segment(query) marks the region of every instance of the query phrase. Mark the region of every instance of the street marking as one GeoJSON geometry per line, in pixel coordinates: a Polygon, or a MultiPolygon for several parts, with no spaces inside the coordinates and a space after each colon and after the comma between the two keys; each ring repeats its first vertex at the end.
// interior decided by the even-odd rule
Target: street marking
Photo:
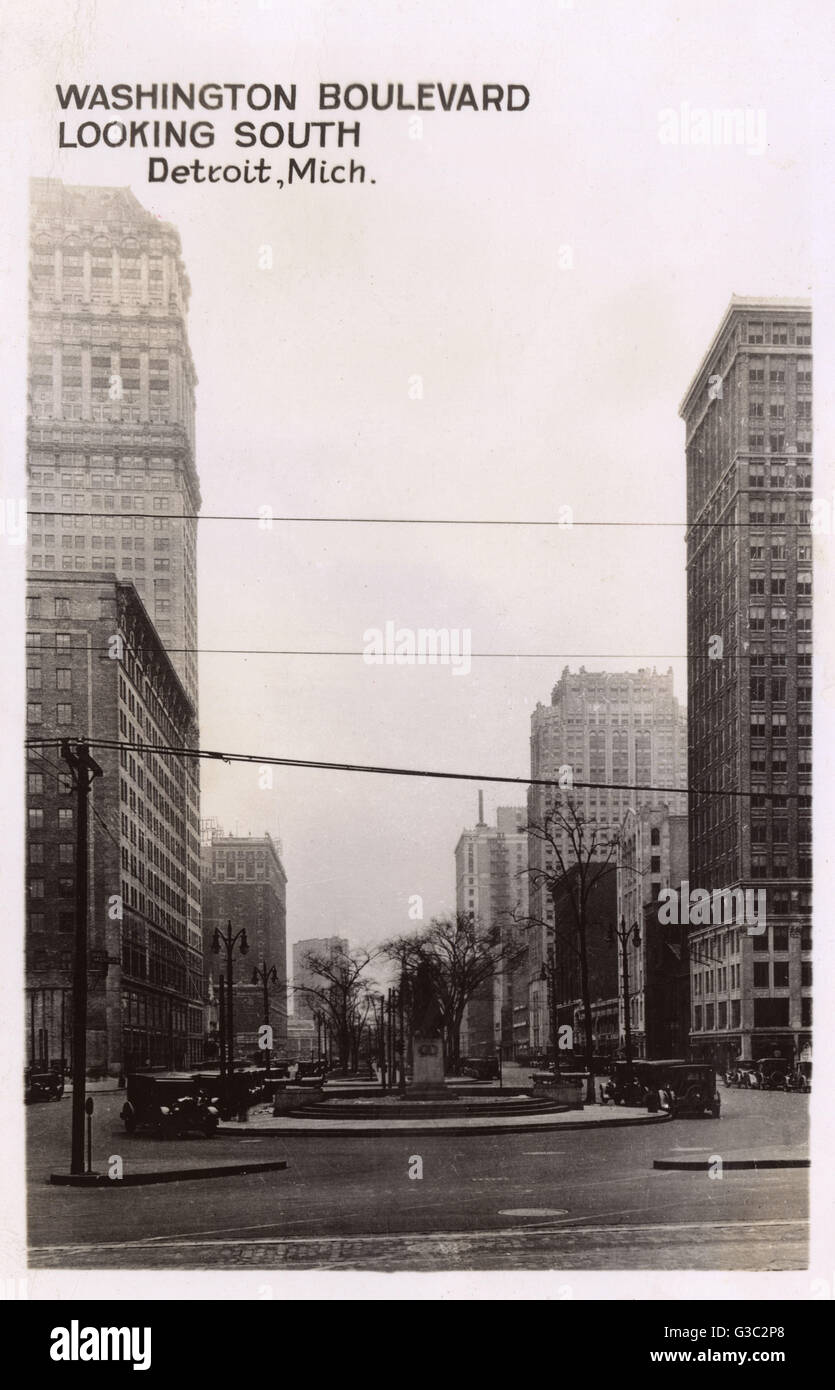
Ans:
{"type": "Polygon", "coordinates": [[[523,1208],[519,1209],[504,1209],[499,1211],[498,1214],[516,1218],[523,1217],[546,1217],[563,1216],[568,1214],[567,1209],[532,1208],[526,1209],[523,1208]]]}
{"type": "Polygon", "coordinates": [[[566,1151],[560,1151],[546,1150],[544,1151],[523,1151],[523,1156],[543,1156],[547,1155],[556,1156],[565,1154],[566,1151]]]}

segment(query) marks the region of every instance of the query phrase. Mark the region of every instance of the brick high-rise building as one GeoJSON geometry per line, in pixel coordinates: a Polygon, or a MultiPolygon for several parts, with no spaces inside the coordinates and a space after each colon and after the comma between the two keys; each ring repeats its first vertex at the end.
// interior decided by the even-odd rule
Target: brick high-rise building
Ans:
{"type": "Polygon", "coordinates": [[[686,425],[689,715],[689,784],[706,790],[690,798],[690,888],[765,890],[768,926],[762,934],[749,924],[700,926],[691,933],[691,1045],[695,1054],[726,1058],[779,1051],[796,1054],[811,1041],[811,825],[812,547],[809,527],[812,495],[812,393],[811,308],[806,300],[733,298],[679,408],[686,425]]]}
{"type": "Polygon", "coordinates": [[[215,836],[201,847],[204,960],[207,994],[216,999],[219,976],[226,968],[226,953],[213,954],[212,943],[215,928],[225,931],[230,921],[234,932],[245,927],[250,951],[245,958],[234,952],[234,1024],[237,1048],[250,1053],[258,1044],[258,1027],[265,1021],[263,983],[252,984],[253,970],[275,966],[278,978],[268,989],[269,1021],[273,1029],[273,1057],[283,1056],[287,1046],[286,875],[281,860],[279,847],[271,836],[215,836]]]}
{"type": "MultiPolygon", "coordinates": [[[[684,714],[673,692],[673,673],[646,669],[620,673],[591,672],[582,667],[574,674],[566,667],[552,692],[550,705],[537,704],[531,718],[531,777],[565,785],[584,781],[602,785],[574,788],[570,798],[590,827],[617,836],[634,801],[653,805],[668,804],[673,812],[686,812],[686,796],[655,789],[686,786],[686,727],[684,714]],[[608,791],[606,784],[625,784],[608,791]],[[628,786],[648,789],[629,791],[628,786]]],[[[536,835],[529,836],[530,916],[542,925],[528,928],[528,959],[530,1041],[533,1051],[544,1051],[550,1034],[547,987],[541,969],[548,961],[555,916],[551,892],[538,874],[555,872],[555,856],[536,835]]],[[[552,788],[533,785],[529,792],[529,822],[543,825],[552,788]]],[[[597,1001],[601,1032],[617,1031],[618,1000],[614,992],[611,999],[597,1001]]],[[[559,1004],[572,1004],[572,972],[565,970],[559,978],[559,1004]]],[[[567,869],[572,862],[567,834],[562,847],[567,869]]],[[[601,988],[610,979],[601,958],[601,988]]]]}
{"type": "Polygon", "coordinates": [[[190,291],[176,230],[144,209],[127,188],[72,187],[55,180],[34,179],[31,184],[28,455],[30,565],[34,570],[107,572],[134,583],[193,703],[197,703],[196,517],[201,501],[195,463],[195,373],[188,342],[186,320],[190,291]]]}
{"type": "Polygon", "coordinates": [[[95,779],[90,800],[88,906],[89,980],[87,1056],[90,1071],[114,1075],[145,1065],[189,1066],[203,1057],[202,970],[198,831],[199,789],[196,760],[154,751],[156,745],[193,747],[197,740],[196,712],[134,587],[104,573],[74,572],[70,574],[30,573],[28,584],[26,625],[27,717],[27,837],[27,926],[26,930],[27,1056],[37,1062],[71,1056],[71,1007],[74,924],[76,800],[69,768],[53,741],[60,738],[142,742],[143,749],[92,748],[104,776],[95,779]]]}
{"type": "MultiPolygon", "coordinates": [[[[495,827],[483,820],[483,796],[479,792],[479,820],[475,827],[463,832],[455,849],[457,913],[471,913],[485,930],[498,926],[509,950],[524,945],[524,935],[514,918],[526,916],[528,900],[526,810],[522,807],[497,807],[495,827]]],[[[527,1041],[527,978],[523,965],[515,970],[504,970],[479,989],[466,1006],[461,1032],[462,1056],[497,1056],[500,1044],[509,1061],[527,1041]]]]}

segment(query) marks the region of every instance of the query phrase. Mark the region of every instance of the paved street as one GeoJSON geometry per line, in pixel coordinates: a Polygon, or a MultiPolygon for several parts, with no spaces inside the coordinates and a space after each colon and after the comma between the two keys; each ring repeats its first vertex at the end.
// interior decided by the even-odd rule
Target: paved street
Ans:
{"type": "Polygon", "coordinates": [[[807,1170],[728,1171],[718,1180],[701,1173],[652,1170],[653,1158],[797,1157],[806,1155],[807,1096],[722,1090],[722,1119],[685,1119],[654,1127],[497,1136],[316,1139],[222,1138],[164,1142],[125,1134],[118,1119],[121,1094],[96,1095],[94,1165],[103,1171],[110,1154],[121,1155],[126,1172],[145,1167],[287,1158],[287,1171],[101,1192],[49,1187],[48,1173],[68,1165],[69,1101],[28,1107],[31,1265],[56,1268],[138,1268],[503,1269],[797,1269],[806,1266],[807,1170]],[[412,1156],[422,1159],[423,1178],[409,1179],[412,1156]]]}

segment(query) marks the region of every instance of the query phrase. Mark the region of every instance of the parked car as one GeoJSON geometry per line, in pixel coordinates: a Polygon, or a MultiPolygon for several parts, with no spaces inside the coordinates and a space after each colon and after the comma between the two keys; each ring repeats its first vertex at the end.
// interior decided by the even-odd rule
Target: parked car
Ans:
{"type": "Polygon", "coordinates": [[[153,1128],[159,1137],[172,1137],[199,1132],[208,1138],[216,1132],[220,1113],[211,1093],[214,1078],[206,1075],[169,1072],[157,1073],[130,1073],[127,1077],[127,1097],[120,1114],[130,1135],[141,1127],[153,1128]]]}
{"type": "Polygon", "coordinates": [[[26,1067],[24,1074],[24,1094],[25,1104],[45,1100],[60,1100],[64,1092],[64,1076],[61,1070],[54,1068],[44,1068],[26,1067]]]}
{"type": "Polygon", "coordinates": [[[612,1103],[618,1105],[635,1105],[640,1106],[645,1104],[648,1090],[647,1069],[654,1064],[642,1059],[637,1059],[628,1064],[625,1060],[619,1060],[611,1064],[611,1074],[609,1080],[600,1087],[600,1103],[612,1103]]]}
{"type": "Polygon", "coordinates": [[[738,1088],[758,1088],[759,1080],[756,1076],[754,1063],[750,1061],[738,1061],[724,1074],[724,1082],[726,1086],[732,1086],[738,1088]]]}
{"type": "Polygon", "coordinates": [[[461,1074],[479,1081],[496,1080],[500,1078],[500,1066],[498,1057],[485,1057],[483,1058],[464,1058],[461,1064],[461,1074]]]}
{"type": "Polygon", "coordinates": [[[759,1079],[759,1087],[764,1090],[789,1090],[790,1063],[783,1057],[770,1057],[757,1060],[755,1064],[756,1074],[759,1079]]]}
{"type": "Polygon", "coordinates": [[[788,1076],[788,1089],[799,1092],[811,1092],[812,1061],[803,1061],[798,1063],[794,1070],[788,1076]]]}
{"type": "Polygon", "coordinates": [[[717,1119],[721,1112],[721,1103],[716,1084],[716,1071],[712,1064],[678,1061],[654,1061],[646,1064],[647,1108],[650,1113],[664,1111],[674,1118],[686,1115],[700,1115],[708,1113],[717,1119]]]}

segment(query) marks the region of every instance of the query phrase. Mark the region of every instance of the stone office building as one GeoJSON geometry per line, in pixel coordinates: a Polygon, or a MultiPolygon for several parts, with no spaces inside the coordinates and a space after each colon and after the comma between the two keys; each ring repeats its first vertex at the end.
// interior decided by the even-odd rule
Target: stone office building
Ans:
{"type": "MultiPolygon", "coordinates": [[[[549,705],[537,704],[531,718],[531,778],[554,783],[554,788],[532,784],[528,799],[529,824],[543,826],[554,791],[569,775],[573,781],[593,784],[573,790],[570,798],[591,832],[595,828],[604,839],[617,837],[635,800],[652,805],[668,803],[674,812],[686,812],[686,797],[652,789],[686,785],[687,733],[684,712],[674,694],[672,670],[641,669],[635,672],[572,672],[566,667],[553,689],[549,705]],[[629,785],[648,790],[627,791],[629,785]]],[[[548,987],[542,971],[551,962],[556,911],[550,886],[558,869],[554,851],[532,832],[529,837],[530,913],[532,924],[527,933],[530,1047],[535,1054],[546,1050],[550,1033],[548,987]]],[[[601,939],[598,955],[600,995],[593,1007],[600,1044],[614,1049],[618,1032],[617,968],[615,946],[601,939]],[[612,970],[603,962],[607,950],[611,957],[612,970]]],[[[561,1002],[569,1013],[574,996],[567,963],[557,983],[561,1002]]],[[[560,839],[565,868],[571,870],[573,853],[567,831],[560,839]]],[[[614,920],[614,872],[610,896],[606,888],[606,920],[614,920]]],[[[566,802],[569,793],[556,792],[566,802]]]]}
{"type": "Polygon", "coordinates": [[[286,875],[280,856],[280,846],[267,832],[262,836],[227,836],[217,832],[201,849],[202,870],[203,952],[206,996],[218,1001],[220,975],[228,972],[226,949],[216,954],[212,948],[215,929],[226,932],[231,921],[233,933],[246,929],[249,953],[242,957],[236,947],[233,956],[233,1022],[237,1055],[258,1052],[258,1027],[267,1020],[273,1029],[272,1056],[278,1058],[287,1055],[287,1020],[286,875]],[[267,974],[274,965],[278,979],[268,989],[268,1020],[265,1016],[263,983],[253,983],[254,970],[262,971],[266,964],[267,974]]]}
{"type": "Polygon", "coordinates": [[[77,806],[72,777],[56,741],[90,738],[103,775],[94,780],[89,807],[87,1060],[90,1073],[116,1075],[141,1066],[187,1067],[203,1059],[203,1037],[198,826],[199,798],[196,760],[156,750],[163,747],[197,745],[196,713],[134,586],[105,573],[75,572],[66,575],[32,572],[28,579],[26,626],[27,742],[27,921],[26,928],[27,1056],[30,1061],[71,1060],[71,1037],[77,806]],[[118,741],[141,746],[118,749],[118,741]]]}
{"type": "Polygon", "coordinates": [[[455,848],[457,913],[472,914],[484,930],[499,926],[508,959],[505,967],[477,990],[465,1008],[460,1037],[461,1055],[475,1057],[498,1056],[500,1046],[507,1061],[526,1051],[528,998],[526,965],[514,957],[524,949],[525,933],[518,920],[526,917],[528,900],[526,811],[524,807],[497,807],[495,827],[484,822],[483,795],[479,792],[479,820],[474,828],[463,831],[455,848]]]}
{"type": "Polygon", "coordinates": [[[689,784],[696,789],[689,800],[691,889],[764,891],[768,926],[760,933],[754,923],[700,925],[691,931],[691,1046],[695,1055],[726,1061],[779,1052],[796,1057],[810,1045],[812,1016],[811,902],[812,568],[812,390],[811,309],[806,301],[733,297],[679,407],[686,427],[689,735],[689,784]]]}

